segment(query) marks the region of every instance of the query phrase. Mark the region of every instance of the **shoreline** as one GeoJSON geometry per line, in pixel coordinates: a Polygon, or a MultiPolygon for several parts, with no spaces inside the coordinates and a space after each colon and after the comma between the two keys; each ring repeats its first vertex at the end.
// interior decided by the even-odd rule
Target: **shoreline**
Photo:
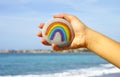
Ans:
{"type": "Polygon", "coordinates": [[[51,50],[45,50],[41,49],[29,50],[0,50],[0,53],[91,53],[88,49],[84,48],[79,48],[81,49],[73,49],[69,50],[57,51],[58,52],[51,50]]]}
{"type": "Polygon", "coordinates": [[[120,77],[120,73],[114,73],[112,74],[107,74],[100,76],[93,76],[96,77],[120,77]]]}

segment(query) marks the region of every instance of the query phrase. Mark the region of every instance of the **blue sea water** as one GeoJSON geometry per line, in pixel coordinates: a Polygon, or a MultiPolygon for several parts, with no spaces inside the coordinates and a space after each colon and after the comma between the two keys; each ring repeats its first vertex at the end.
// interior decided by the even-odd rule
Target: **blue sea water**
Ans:
{"type": "Polygon", "coordinates": [[[34,77],[81,77],[79,76],[84,77],[97,76],[105,74],[116,73],[120,73],[120,70],[114,66],[104,60],[96,55],[92,53],[80,54],[76,53],[50,53],[52,54],[44,53],[39,54],[25,53],[26,54],[21,53],[17,54],[18,53],[9,53],[7,54],[0,54],[0,77],[34,77]]]}

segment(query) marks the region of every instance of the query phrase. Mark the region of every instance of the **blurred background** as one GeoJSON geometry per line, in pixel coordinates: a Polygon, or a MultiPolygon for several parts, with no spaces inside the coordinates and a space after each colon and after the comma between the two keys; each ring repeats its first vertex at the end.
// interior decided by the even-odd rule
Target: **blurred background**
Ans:
{"type": "Polygon", "coordinates": [[[0,0],[0,50],[9,49],[50,49],[50,47],[45,46],[40,43],[40,39],[36,36],[36,33],[41,30],[38,27],[39,23],[49,21],[47,20],[52,19],[52,15],[59,13],[67,13],[72,14],[76,16],[89,27],[97,31],[102,33],[111,38],[119,42],[120,42],[120,0],[0,0]]]}

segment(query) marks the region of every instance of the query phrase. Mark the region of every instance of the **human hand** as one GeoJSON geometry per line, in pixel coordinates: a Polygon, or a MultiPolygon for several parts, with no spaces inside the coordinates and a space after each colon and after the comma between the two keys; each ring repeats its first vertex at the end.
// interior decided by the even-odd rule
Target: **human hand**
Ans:
{"type": "MultiPolygon", "coordinates": [[[[61,14],[54,15],[53,17],[56,18],[64,18],[65,19],[72,25],[74,33],[75,33],[75,36],[72,42],[69,46],[65,47],[61,47],[63,48],[56,46],[58,45],[52,44],[52,45],[48,43],[45,39],[42,38],[42,33],[41,31],[37,33],[37,36],[41,37],[42,39],[41,38],[41,43],[48,46],[52,46],[53,50],[57,50],[55,51],[60,50],[73,49],[82,47],[86,47],[86,40],[85,42],[86,31],[88,28],[76,17],[72,15],[68,14],[61,13],[61,14]]],[[[39,29],[40,27],[42,29],[44,25],[44,23],[42,23],[39,25],[39,29]]]]}

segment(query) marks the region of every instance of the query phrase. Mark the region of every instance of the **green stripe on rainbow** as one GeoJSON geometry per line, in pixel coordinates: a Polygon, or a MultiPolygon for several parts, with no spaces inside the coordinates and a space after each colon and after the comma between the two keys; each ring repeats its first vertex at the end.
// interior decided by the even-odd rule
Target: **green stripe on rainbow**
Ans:
{"type": "Polygon", "coordinates": [[[49,25],[45,34],[50,40],[53,40],[55,36],[55,35],[58,31],[61,37],[61,41],[70,41],[71,39],[71,33],[70,29],[65,23],[61,22],[55,22],[49,25]]]}

